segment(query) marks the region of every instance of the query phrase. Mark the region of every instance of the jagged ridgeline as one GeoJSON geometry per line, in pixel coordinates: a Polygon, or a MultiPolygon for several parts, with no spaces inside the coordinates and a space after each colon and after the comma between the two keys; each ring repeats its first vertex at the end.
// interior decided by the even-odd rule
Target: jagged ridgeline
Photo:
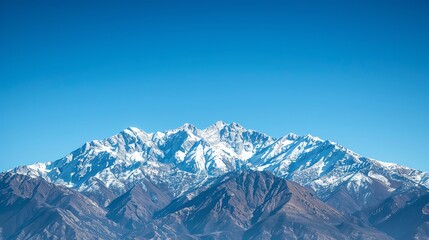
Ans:
{"type": "Polygon", "coordinates": [[[427,238],[429,230],[429,211],[428,198],[429,174],[413,169],[364,157],[331,141],[325,141],[311,135],[301,136],[290,134],[280,138],[274,138],[254,130],[248,130],[236,123],[218,122],[202,131],[188,123],[171,131],[147,133],[137,128],[128,128],[118,134],[106,139],[89,142],[59,160],[18,167],[1,175],[0,223],[2,239],[41,239],[59,237],[83,239],[154,238],[176,238],[272,239],[400,239],[427,238]],[[410,216],[414,219],[411,224],[405,224],[410,216]],[[402,223],[403,230],[398,231],[402,223]]]}

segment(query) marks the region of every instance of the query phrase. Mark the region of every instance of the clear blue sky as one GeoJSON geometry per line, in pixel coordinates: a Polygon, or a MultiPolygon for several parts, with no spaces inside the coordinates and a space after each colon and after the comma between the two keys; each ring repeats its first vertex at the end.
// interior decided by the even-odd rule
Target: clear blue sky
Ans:
{"type": "Polygon", "coordinates": [[[335,141],[365,156],[429,171],[429,112],[429,1],[265,1],[95,1],[37,0],[33,1],[0,1],[0,171],[19,165],[42,161],[56,160],[90,140],[108,137],[129,126],[135,126],[150,131],[172,129],[188,121],[202,129],[218,120],[239,122],[246,127],[279,137],[291,132],[314,135],[335,141]]]}

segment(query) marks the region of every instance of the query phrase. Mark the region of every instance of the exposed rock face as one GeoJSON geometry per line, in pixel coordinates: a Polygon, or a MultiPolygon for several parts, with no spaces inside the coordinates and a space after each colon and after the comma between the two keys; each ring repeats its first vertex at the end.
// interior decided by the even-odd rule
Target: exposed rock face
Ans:
{"type": "Polygon", "coordinates": [[[395,209],[389,217],[377,225],[378,228],[392,236],[397,239],[429,239],[429,215],[428,211],[429,205],[429,194],[426,194],[415,199],[408,201],[406,205],[401,208],[395,209]]]}
{"type": "Polygon", "coordinates": [[[93,201],[76,191],[49,183],[42,179],[36,179],[21,175],[11,174],[4,174],[0,176],[0,219],[3,239],[101,239],[116,239],[120,233],[120,228],[114,223],[105,218],[106,211],[100,207],[93,201]]]}
{"type": "Polygon", "coordinates": [[[125,228],[134,230],[143,227],[148,223],[152,221],[152,217],[155,211],[160,210],[172,201],[172,197],[158,187],[146,181],[145,184],[137,184],[128,191],[113,201],[107,208],[108,210],[107,217],[125,227],[125,228]]]}
{"type": "Polygon", "coordinates": [[[283,239],[389,239],[388,236],[368,226],[349,216],[343,214],[319,200],[314,193],[296,184],[277,177],[268,172],[258,172],[250,171],[230,178],[221,183],[211,187],[190,200],[184,199],[171,204],[157,214],[160,223],[165,224],[161,229],[167,238],[178,234],[167,230],[177,228],[172,226],[181,225],[180,232],[186,232],[190,235],[202,237],[220,237],[232,239],[244,238],[249,239],[270,239],[274,238],[283,239]]]}
{"type": "Polygon", "coordinates": [[[211,238],[234,239],[411,239],[424,239],[428,237],[429,210],[429,196],[423,189],[392,197],[373,209],[354,217],[338,210],[321,201],[312,190],[273,175],[269,172],[247,171],[240,173],[227,174],[209,186],[198,191],[189,198],[185,196],[173,199],[171,194],[161,186],[148,182],[140,183],[134,186],[128,191],[115,199],[105,208],[98,206],[96,202],[76,191],[38,179],[16,174],[7,173],[0,176],[0,215],[1,239],[135,239],[148,238],[204,239],[211,238]]]}

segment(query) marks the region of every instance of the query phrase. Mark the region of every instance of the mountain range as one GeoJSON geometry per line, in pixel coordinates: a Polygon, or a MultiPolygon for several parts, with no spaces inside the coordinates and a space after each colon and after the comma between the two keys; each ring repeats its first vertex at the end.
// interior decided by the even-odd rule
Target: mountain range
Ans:
{"type": "Polygon", "coordinates": [[[4,239],[148,239],[358,239],[429,239],[429,173],[391,163],[386,163],[362,156],[332,141],[326,141],[310,135],[300,136],[292,133],[278,139],[254,130],[249,130],[236,123],[227,124],[220,121],[202,130],[188,123],[176,129],[162,132],[148,133],[138,128],[130,127],[109,138],[89,142],[59,160],[17,167],[0,175],[0,236],[4,239]]]}

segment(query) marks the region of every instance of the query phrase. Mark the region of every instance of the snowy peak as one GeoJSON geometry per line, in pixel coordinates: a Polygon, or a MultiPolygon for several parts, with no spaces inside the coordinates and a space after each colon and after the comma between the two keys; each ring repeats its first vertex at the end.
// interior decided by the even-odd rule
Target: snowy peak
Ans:
{"type": "Polygon", "coordinates": [[[178,131],[184,131],[194,133],[196,133],[197,129],[194,125],[187,123],[185,123],[185,124],[178,128],[179,129],[173,130],[173,132],[178,131]]]}
{"type": "Polygon", "coordinates": [[[143,134],[147,134],[144,131],[138,128],[134,127],[129,127],[127,128],[121,132],[121,133],[136,137],[143,134]]]}
{"type": "Polygon", "coordinates": [[[344,188],[349,193],[353,193],[376,184],[391,192],[418,184],[429,186],[429,177],[427,173],[397,165],[384,163],[364,157],[333,142],[320,139],[311,135],[300,136],[292,133],[278,139],[256,131],[247,129],[237,123],[218,122],[202,130],[188,123],[175,129],[162,132],[149,133],[134,127],[130,127],[111,137],[86,143],[80,148],[57,161],[30,165],[17,168],[11,171],[35,177],[42,177],[51,182],[74,188],[80,191],[95,191],[106,188],[121,194],[137,183],[147,179],[156,184],[160,183],[168,185],[173,195],[181,195],[201,186],[223,174],[248,169],[269,171],[280,177],[289,179],[314,189],[320,198],[326,199],[334,192],[344,188]]]}
{"type": "MultiPolygon", "coordinates": [[[[300,136],[292,133],[280,138],[274,138],[260,132],[247,129],[236,123],[229,124],[219,121],[214,124],[201,130],[187,123],[175,129],[161,132],[148,133],[135,127],[130,127],[109,138],[88,142],[78,149],[56,161],[22,166],[9,171],[9,175],[22,174],[36,181],[45,180],[53,186],[62,185],[91,199],[107,209],[102,215],[129,229],[140,229],[148,224],[153,214],[172,200],[171,204],[183,206],[168,214],[174,219],[187,222],[188,216],[200,215],[211,216],[207,220],[216,220],[220,213],[226,213],[231,210],[230,216],[218,218],[224,223],[226,218],[231,220],[225,227],[244,218],[242,213],[253,213],[246,216],[245,226],[236,226],[239,231],[252,225],[263,234],[284,219],[296,219],[296,213],[304,213],[325,221],[332,207],[348,214],[366,214],[367,210],[383,216],[391,213],[377,210],[382,206],[397,208],[389,199],[403,199],[402,195],[416,192],[424,194],[429,191],[429,173],[423,172],[395,164],[382,162],[362,156],[336,143],[309,135],[300,136]],[[233,212],[243,207],[249,208],[241,212],[233,212]],[[231,178],[236,180],[227,181],[231,176],[241,176],[231,178]],[[212,209],[211,214],[207,215],[207,209],[212,209]],[[291,217],[286,216],[292,208],[296,210],[290,211],[291,217]],[[313,201],[317,196],[321,201],[313,201]],[[296,183],[287,183],[287,179],[296,183]]],[[[341,229],[349,231],[347,227],[333,223],[334,231],[341,229]]],[[[318,221],[311,220],[309,224],[318,225],[318,221]]],[[[197,225],[201,223],[202,217],[197,217],[197,225]]],[[[167,226],[166,233],[172,229],[167,226]]]]}
{"type": "Polygon", "coordinates": [[[215,130],[219,131],[224,128],[227,124],[225,122],[221,121],[217,121],[216,123],[210,126],[203,130],[204,132],[211,131],[215,131],[215,130]]]}

